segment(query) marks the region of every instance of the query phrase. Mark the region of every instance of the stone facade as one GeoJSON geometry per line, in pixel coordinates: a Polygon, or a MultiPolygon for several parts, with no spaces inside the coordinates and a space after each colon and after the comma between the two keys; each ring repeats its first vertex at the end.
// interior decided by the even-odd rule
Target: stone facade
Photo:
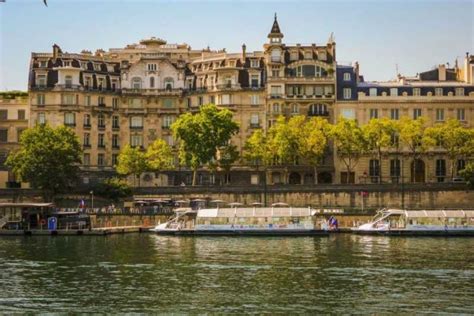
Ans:
{"type": "MultiPolygon", "coordinates": [[[[359,66],[343,66],[336,63],[336,44],[332,34],[325,44],[286,45],[276,17],[262,51],[247,52],[245,43],[239,53],[228,53],[224,50],[214,51],[209,48],[194,50],[186,44],[169,44],[164,40],[153,37],[125,47],[74,54],[64,52],[55,44],[52,53],[32,53],[29,77],[30,124],[48,123],[54,126],[64,124],[74,129],[84,146],[83,172],[84,184],[112,174],[120,149],[127,144],[145,148],[157,138],[161,138],[171,145],[176,145],[169,127],[181,113],[197,111],[202,104],[212,103],[231,110],[241,130],[232,140],[241,152],[246,138],[257,128],[268,129],[280,114],[288,117],[299,114],[324,117],[334,124],[339,116],[354,117],[364,124],[376,108],[378,117],[387,116],[394,109],[398,109],[399,116],[408,115],[416,108],[421,108],[422,114],[434,117],[437,108],[443,108],[445,119],[463,114],[463,123],[470,124],[474,99],[473,56],[467,56],[465,65],[453,69],[440,66],[439,70],[423,73],[417,78],[401,78],[395,83],[366,83],[359,74],[359,66]],[[412,96],[416,86],[422,87],[419,95],[412,96]],[[396,96],[389,90],[396,87],[398,91],[396,96]],[[438,94],[438,86],[443,88],[442,96],[438,94]],[[373,97],[373,87],[379,89],[373,97]]],[[[268,171],[267,180],[269,184],[289,183],[294,184],[314,184],[313,168],[302,164],[298,166],[275,166],[268,171]]],[[[141,186],[177,185],[191,182],[191,172],[179,167],[175,170],[159,175],[148,173],[142,175],[141,186]]],[[[340,161],[329,151],[317,176],[320,183],[340,183],[342,168],[340,161]]],[[[231,177],[230,184],[262,184],[262,174],[246,166],[235,165],[231,177]]],[[[354,182],[367,182],[369,157],[360,162],[354,176],[354,182]]],[[[222,175],[211,175],[204,168],[198,175],[199,184],[223,183],[222,175]]],[[[423,181],[438,181],[431,173],[433,166],[427,161],[423,181]]],[[[405,175],[409,173],[408,161],[403,171],[405,175]]],[[[391,167],[382,162],[388,172],[391,167]]],[[[433,155],[432,162],[438,157],[433,155]]]]}
{"type": "Polygon", "coordinates": [[[28,187],[27,183],[18,183],[11,171],[8,170],[4,164],[9,152],[18,148],[19,140],[22,131],[28,128],[29,110],[28,97],[26,93],[9,92],[0,94],[0,188],[28,187]]]}

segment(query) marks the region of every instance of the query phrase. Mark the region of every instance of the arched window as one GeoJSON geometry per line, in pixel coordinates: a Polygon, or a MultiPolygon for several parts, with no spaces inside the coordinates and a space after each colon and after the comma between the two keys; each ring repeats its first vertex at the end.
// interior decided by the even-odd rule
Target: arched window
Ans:
{"type": "Polygon", "coordinates": [[[281,53],[280,49],[273,49],[271,52],[271,61],[274,62],[279,62],[281,59],[281,53]]]}
{"type": "Polygon", "coordinates": [[[132,79],[132,89],[141,89],[142,85],[142,81],[141,78],[137,77],[136,77],[132,79]]]}
{"type": "Polygon", "coordinates": [[[149,86],[150,88],[154,88],[155,86],[155,79],[154,77],[150,77],[149,86]]]}
{"type": "Polygon", "coordinates": [[[164,79],[164,86],[166,90],[172,90],[174,87],[174,82],[173,78],[169,77],[168,77],[164,79]]]}

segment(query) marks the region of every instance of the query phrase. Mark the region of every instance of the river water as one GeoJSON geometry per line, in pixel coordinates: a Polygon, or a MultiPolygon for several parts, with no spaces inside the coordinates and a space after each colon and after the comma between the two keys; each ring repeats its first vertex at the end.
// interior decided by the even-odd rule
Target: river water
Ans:
{"type": "Polygon", "coordinates": [[[172,313],[361,313],[365,314],[408,313],[474,313],[474,238],[419,238],[358,236],[343,234],[326,237],[261,238],[213,237],[166,237],[149,234],[132,234],[101,237],[9,237],[0,239],[0,312],[90,312],[115,313],[119,312],[172,313]]]}

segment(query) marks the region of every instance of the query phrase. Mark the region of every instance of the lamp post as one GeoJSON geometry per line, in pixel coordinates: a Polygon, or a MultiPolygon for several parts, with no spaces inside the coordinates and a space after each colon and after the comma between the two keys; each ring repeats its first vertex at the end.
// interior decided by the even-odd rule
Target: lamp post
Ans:
{"type": "Polygon", "coordinates": [[[93,212],[94,206],[94,193],[91,189],[90,193],[91,195],[91,206],[93,212]]]}

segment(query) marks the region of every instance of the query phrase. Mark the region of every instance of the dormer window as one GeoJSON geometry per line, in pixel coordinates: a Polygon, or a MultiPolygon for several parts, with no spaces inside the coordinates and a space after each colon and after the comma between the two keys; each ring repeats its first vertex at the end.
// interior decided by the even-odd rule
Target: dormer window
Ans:
{"type": "Polygon", "coordinates": [[[37,75],[36,80],[36,85],[39,87],[46,87],[46,75],[40,74],[42,75],[37,75]]]}
{"type": "Polygon", "coordinates": [[[67,60],[63,61],[63,66],[66,67],[70,67],[71,65],[71,61],[67,60]]]}
{"type": "Polygon", "coordinates": [[[96,71],[100,71],[101,69],[101,64],[94,63],[93,66],[94,70],[96,71]]]}
{"type": "Polygon", "coordinates": [[[327,60],[327,56],[326,51],[320,51],[318,54],[319,60],[325,61],[327,60]]]}
{"type": "Polygon", "coordinates": [[[351,79],[351,74],[347,72],[345,73],[344,74],[344,78],[343,76],[344,81],[350,81],[351,79]]]}
{"type": "Polygon", "coordinates": [[[252,59],[251,62],[251,67],[254,68],[259,68],[260,66],[260,61],[257,59],[252,59]]]}
{"type": "Polygon", "coordinates": [[[68,88],[72,88],[72,83],[73,81],[72,76],[68,75],[69,76],[65,76],[65,87],[68,88]]]}
{"type": "Polygon", "coordinates": [[[84,61],[81,61],[80,64],[81,69],[86,70],[88,69],[88,63],[84,61]]]}
{"type": "Polygon", "coordinates": [[[151,64],[148,64],[147,67],[148,71],[156,71],[157,69],[157,64],[153,64],[155,63],[151,64]]]}
{"type": "Polygon", "coordinates": [[[310,51],[306,51],[304,55],[305,57],[305,59],[312,59],[312,52],[310,51]]]}
{"type": "Polygon", "coordinates": [[[39,61],[39,67],[42,68],[47,68],[47,63],[49,62],[42,60],[44,61],[39,61]]]}
{"type": "Polygon", "coordinates": [[[290,53],[290,59],[291,61],[295,61],[299,59],[299,53],[296,51],[294,51],[290,53]]]}

